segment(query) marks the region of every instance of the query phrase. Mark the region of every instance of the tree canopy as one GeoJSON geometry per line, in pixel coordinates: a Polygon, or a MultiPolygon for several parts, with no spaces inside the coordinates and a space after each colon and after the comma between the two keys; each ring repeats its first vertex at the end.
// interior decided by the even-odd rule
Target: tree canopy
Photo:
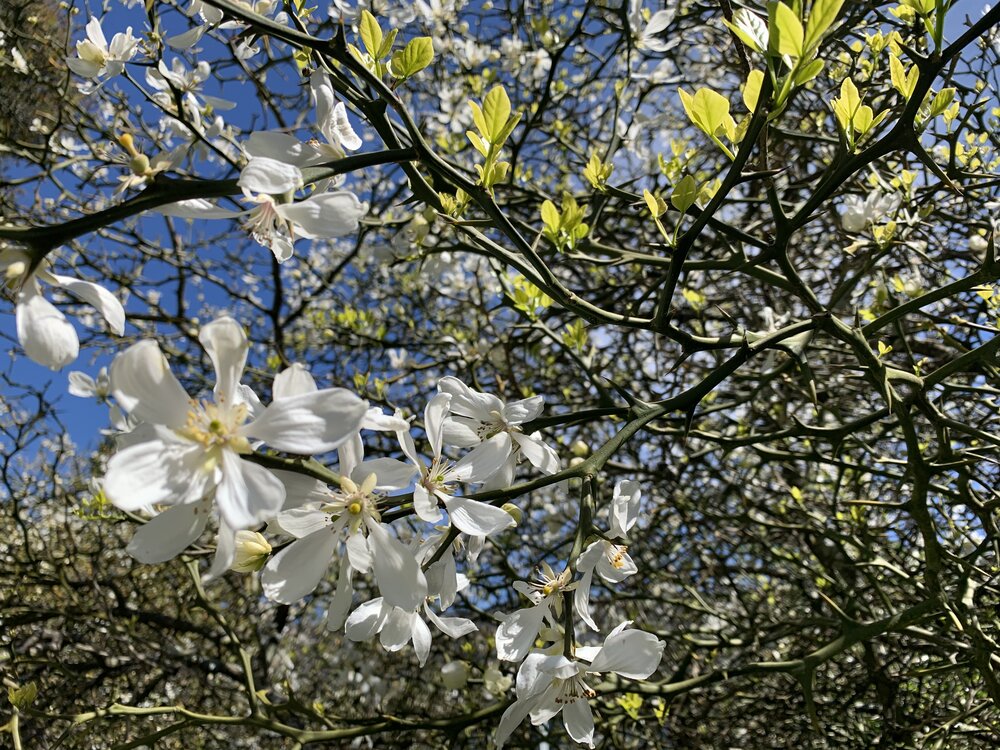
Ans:
{"type": "Polygon", "coordinates": [[[1000,378],[1000,267],[994,237],[1000,197],[1000,10],[939,0],[729,2],[383,0],[315,6],[303,0],[104,0],[103,4],[18,0],[0,5],[0,268],[4,277],[0,477],[0,669],[7,692],[0,735],[16,748],[593,747],[718,747],[981,748],[1000,742],[1000,531],[996,524],[1000,378]]]}

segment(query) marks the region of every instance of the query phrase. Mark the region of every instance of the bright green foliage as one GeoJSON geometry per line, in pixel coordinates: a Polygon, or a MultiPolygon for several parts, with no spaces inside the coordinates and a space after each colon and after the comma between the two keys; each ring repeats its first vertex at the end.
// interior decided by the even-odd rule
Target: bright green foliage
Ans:
{"type": "Polygon", "coordinates": [[[430,65],[434,57],[433,43],[431,37],[417,37],[409,41],[405,48],[393,54],[389,65],[389,69],[392,75],[401,80],[405,80],[430,65]]]}
{"type": "Polygon", "coordinates": [[[842,133],[846,141],[848,149],[853,152],[869,133],[889,115],[888,109],[876,116],[871,107],[864,104],[856,86],[851,79],[847,78],[843,81],[840,92],[840,97],[832,101],[833,109],[842,133]]]}
{"type": "Polygon", "coordinates": [[[473,101],[469,102],[473,115],[473,120],[479,133],[467,130],[467,135],[472,144],[485,157],[485,164],[476,166],[482,185],[488,189],[505,178],[510,164],[498,160],[499,151],[520,120],[520,113],[513,113],[509,98],[503,87],[498,85],[489,91],[484,98],[481,106],[473,101]]]}
{"type": "Polygon", "coordinates": [[[505,285],[506,296],[510,299],[515,308],[526,314],[531,319],[536,319],[539,311],[552,305],[553,299],[546,294],[522,275],[516,274],[507,277],[505,285]]]}
{"type": "Polygon", "coordinates": [[[541,208],[541,214],[544,224],[542,234],[547,239],[561,252],[571,251],[578,241],[586,236],[589,231],[588,225],[583,222],[584,212],[571,195],[565,194],[563,198],[561,211],[549,200],[544,201],[541,208]]]}
{"type": "Polygon", "coordinates": [[[606,191],[607,182],[613,170],[613,165],[609,162],[604,162],[598,157],[596,152],[592,152],[589,160],[584,170],[583,175],[590,183],[594,188],[602,192],[606,191]]]}
{"type": "Polygon", "coordinates": [[[736,122],[730,114],[730,105],[728,99],[709,88],[701,87],[692,95],[683,89],[678,90],[684,109],[691,122],[709,136],[730,159],[734,158],[733,152],[720,140],[720,136],[725,136],[731,141],[736,141],[736,122]]]}
{"type": "MultiPolygon", "coordinates": [[[[387,72],[387,67],[382,61],[392,50],[398,31],[394,29],[384,33],[375,17],[366,10],[362,10],[358,24],[359,28],[359,35],[364,48],[363,52],[353,45],[347,45],[354,56],[365,64],[375,75],[382,76],[387,72]]],[[[430,54],[433,58],[433,48],[430,54]]]]}

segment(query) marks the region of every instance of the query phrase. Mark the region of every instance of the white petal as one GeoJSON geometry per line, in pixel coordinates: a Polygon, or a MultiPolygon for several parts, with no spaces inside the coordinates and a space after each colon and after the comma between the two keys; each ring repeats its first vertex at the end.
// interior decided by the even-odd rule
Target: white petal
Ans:
{"type": "Polygon", "coordinates": [[[522,424],[536,418],[542,411],[544,404],[544,400],[542,396],[535,396],[530,398],[510,403],[503,408],[502,414],[504,418],[509,424],[516,425],[522,424]]]}
{"type": "Polygon", "coordinates": [[[515,433],[511,436],[530,463],[546,474],[553,474],[559,471],[559,459],[554,449],[542,442],[537,433],[530,435],[515,433]]]}
{"type": "Polygon", "coordinates": [[[332,526],[329,514],[323,511],[309,508],[298,508],[278,513],[273,524],[289,535],[300,539],[309,536],[322,529],[328,529],[332,526]]]}
{"type": "Polygon", "coordinates": [[[361,139],[356,133],[351,125],[347,115],[346,107],[343,102],[338,102],[334,108],[332,122],[329,123],[338,140],[338,144],[347,150],[352,151],[359,149],[363,145],[361,139]]]}
{"type": "Polygon", "coordinates": [[[327,616],[326,628],[330,632],[336,632],[344,625],[353,597],[352,575],[353,567],[345,560],[341,560],[336,592],[329,605],[327,616]]]}
{"type": "Polygon", "coordinates": [[[619,583],[637,572],[637,566],[624,549],[603,541],[601,543],[604,550],[597,562],[596,571],[604,580],[615,583],[619,583]],[[615,557],[617,566],[609,559],[609,555],[615,557]]]}
{"type": "Polygon", "coordinates": [[[359,431],[354,433],[338,447],[339,471],[341,475],[350,478],[354,476],[355,472],[362,463],[364,458],[364,445],[359,431]]]}
{"type": "Polygon", "coordinates": [[[243,215],[248,212],[221,208],[207,199],[188,199],[157,207],[153,210],[164,215],[192,219],[210,219],[233,218],[243,215]]]}
{"type": "Polygon", "coordinates": [[[108,51],[108,45],[101,25],[101,21],[95,16],[90,19],[86,26],[87,36],[94,44],[106,52],[108,51]]]}
{"type": "Polygon", "coordinates": [[[553,680],[553,675],[541,669],[542,665],[546,663],[547,655],[541,652],[534,652],[529,654],[522,663],[516,675],[515,686],[515,693],[520,700],[540,695],[549,687],[553,680]]]}
{"type": "Polygon", "coordinates": [[[369,539],[374,556],[373,563],[374,572],[381,593],[388,603],[409,611],[414,611],[427,595],[427,584],[423,572],[410,550],[386,531],[381,525],[368,519],[369,539]]]}
{"type": "Polygon", "coordinates": [[[535,707],[538,698],[533,697],[525,700],[518,699],[505,710],[496,729],[495,740],[497,750],[501,750],[509,737],[535,707]]]}
{"type": "Polygon", "coordinates": [[[295,363],[275,376],[272,389],[272,399],[279,399],[317,391],[318,389],[314,379],[305,366],[299,363],[295,363]]]}
{"type": "Polygon", "coordinates": [[[456,563],[450,549],[445,551],[441,558],[428,569],[426,575],[428,582],[428,589],[430,596],[435,594],[439,597],[441,609],[446,610],[453,604],[459,587],[456,563]]]}
{"type": "Polygon", "coordinates": [[[58,285],[79,299],[89,304],[97,310],[107,322],[112,331],[117,335],[124,335],[125,312],[120,301],[106,289],[98,284],[69,277],[52,274],[48,274],[58,285]]]}
{"type": "Polygon", "coordinates": [[[129,555],[140,562],[150,564],[160,563],[174,558],[196,540],[204,530],[210,513],[207,503],[198,502],[170,507],[137,529],[126,549],[129,555]]]}
{"type": "Polygon", "coordinates": [[[168,46],[174,49],[185,50],[197,44],[207,29],[207,26],[196,26],[183,33],[164,38],[164,43],[168,46]]]}
{"type": "Polygon", "coordinates": [[[348,638],[355,641],[365,641],[372,637],[383,625],[390,608],[386,606],[383,599],[380,597],[364,603],[354,610],[347,619],[345,631],[348,638]]]}
{"type": "Polygon", "coordinates": [[[266,468],[242,459],[234,450],[222,449],[221,453],[223,477],[216,490],[216,500],[221,516],[232,529],[243,529],[255,527],[274,517],[284,502],[284,484],[266,468]]]}
{"type": "Polygon", "coordinates": [[[200,450],[194,450],[186,454],[158,439],[136,443],[119,451],[109,460],[103,486],[106,496],[116,507],[129,512],[150,508],[154,505],[180,502],[182,489],[199,483],[204,490],[205,474],[191,474],[188,458],[196,458],[200,450]]]}
{"type": "Polygon", "coordinates": [[[187,394],[173,375],[164,356],[155,341],[145,340],[135,344],[115,357],[110,369],[111,388],[116,401],[131,415],[144,422],[163,425],[175,429],[184,427],[190,399],[187,394]]]}
{"type": "Polygon", "coordinates": [[[580,556],[577,561],[577,570],[582,576],[574,592],[574,609],[577,615],[592,629],[596,631],[598,628],[590,612],[589,601],[594,569],[598,561],[603,555],[603,545],[600,540],[591,544],[580,556]]]}
{"type": "Polygon", "coordinates": [[[495,639],[497,648],[498,658],[505,661],[521,661],[528,653],[532,647],[542,626],[543,621],[549,610],[548,605],[543,603],[537,606],[521,609],[508,615],[500,625],[497,630],[495,639]]]}
{"type": "Polygon", "coordinates": [[[346,543],[348,558],[351,567],[355,570],[362,573],[367,572],[372,567],[373,557],[372,550],[367,538],[359,531],[349,536],[346,543]]]}
{"type": "Polygon", "coordinates": [[[81,371],[71,371],[68,376],[69,384],[68,390],[70,394],[77,397],[88,398],[97,396],[97,385],[92,377],[81,371]]]}
{"type": "Polygon", "coordinates": [[[610,535],[625,538],[627,533],[637,521],[641,497],[641,490],[638,482],[631,480],[622,480],[615,485],[610,514],[610,535]]]}
{"type": "Polygon", "coordinates": [[[409,486],[418,470],[410,463],[406,463],[392,458],[384,457],[365,461],[351,473],[351,477],[359,485],[363,482],[365,477],[371,474],[375,474],[377,478],[376,490],[400,490],[409,486]]]}
{"type": "Polygon", "coordinates": [[[504,510],[488,504],[468,498],[456,497],[451,497],[444,500],[452,524],[464,532],[476,536],[488,536],[515,525],[515,519],[504,510]]]}
{"type": "Polygon", "coordinates": [[[431,622],[443,633],[452,638],[457,638],[477,631],[478,629],[475,623],[466,618],[456,617],[441,617],[434,613],[432,609],[425,604],[424,610],[431,622]]]}
{"type": "Polygon", "coordinates": [[[101,66],[93,62],[75,57],[66,57],[64,61],[73,72],[82,77],[89,78],[95,78],[99,76],[101,70],[101,66]]]}
{"type": "Polygon", "coordinates": [[[481,439],[475,428],[481,423],[477,422],[470,423],[470,420],[464,419],[449,418],[444,423],[442,427],[443,442],[447,444],[459,447],[472,447],[479,444],[481,439]]]}
{"type": "Polygon", "coordinates": [[[409,422],[398,415],[390,415],[385,413],[381,407],[370,407],[366,413],[365,417],[362,423],[362,428],[364,429],[388,432],[396,432],[409,430],[409,422]]]}
{"type": "Polygon", "coordinates": [[[271,600],[286,604],[295,603],[314,591],[326,572],[336,549],[338,539],[326,527],[306,537],[296,540],[268,561],[261,573],[261,584],[265,595],[271,600]]]}
{"type": "Polygon", "coordinates": [[[356,231],[361,220],[367,212],[367,208],[354,194],[347,191],[337,191],[313,196],[305,200],[277,206],[277,211],[282,217],[296,225],[298,234],[308,238],[329,238],[342,236],[356,231]]]}
{"type": "Polygon", "coordinates": [[[79,353],[79,341],[74,327],[58,309],[50,303],[37,291],[33,280],[29,280],[24,289],[18,296],[16,306],[16,327],[19,342],[30,359],[53,370],[57,370],[75,360],[79,353]]]}
{"type": "Polygon", "coordinates": [[[604,646],[594,659],[588,671],[597,672],[611,671],[630,679],[646,679],[658,669],[665,645],[664,641],[657,639],[655,635],[639,630],[617,630],[606,638],[604,646]]]}
{"type": "Polygon", "coordinates": [[[395,606],[388,615],[380,633],[380,642],[382,646],[391,652],[401,650],[411,639],[414,621],[420,618],[415,613],[405,611],[395,606]]]}
{"type": "Polygon", "coordinates": [[[434,457],[441,457],[443,438],[443,425],[450,409],[451,395],[446,393],[439,393],[427,403],[424,412],[425,431],[434,457]]]}
{"type": "Polygon", "coordinates": [[[481,482],[492,476],[503,467],[511,455],[512,446],[510,433],[501,432],[480,444],[458,461],[452,470],[456,477],[462,481],[469,482],[481,482]]]}
{"type": "Polygon", "coordinates": [[[251,134],[243,146],[244,150],[251,158],[251,164],[255,159],[264,158],[299,167],[305,166],[309,159],[305,157],[306,150],[304,144],[296,138],[286,133],[271,131],[258,131],[251,134]]]}
{"type": "Polygon", "coordinates": [[[415,653],[417,656],[419,664],[422,668],[425,664],[429,655],[432,641],[432,635],[430,630],[427,625],[418,615],[414,615],[412,634],[412,640],[415,653]]]}
{"type": "Polygon", "coordinates": [[[253,193],[260,193],[272,195],[282,195],[290,191],[296,190],[304,185],[302,173],[298,167],[278,160],[264,157],[255,157],[250,159],[247,165],[243,168],[238,182],[238,186],[253,193]]]}
{"type": "Polygon", "coordinates": [[[209,570],[202,577],[203,583],[211,582],[226,573],[231,567],[235,558],[236,539],[234,530],[227,525],[222,518],[219,525],[216,543],[216,552],[209,570]]]}
{"type": "Polygon", "coordinates": [[[413,496],[414,510],[419,518],[428,523],[436,523],[441,517],[441,512],[438,506],[436,495],[430,494],[422,484],[417,484],[414,488],[413,496]]]}
{"type": "Polygon", "coordinates": [[[452,394],[451,413],[461,416],[469,417],[485,421],[489,419],[492,411],[503,412],[504,403],[494,395],[482,393],[474,390],[456,378],[449,376],[441,379],[438,383],[438,391],[452,394]]]}
{"type": "Polygon", "coordinates": [[[273,448],[287,452],[308,455],[323,453],[335,448],[359,430],[361,422],[368,407],[368,403],[346,389],[332,388],[276,400],[270,404],[258,418],[244,428],[247,435],[264,441],[273,448]]]}
{"type": "Polygon", "coordinates": [[[236,390],[243,373],[248,351],[248,342],[242,327],[231,317],[223,316],[202,327],[199,334],[199,339],[212,361],[216,374],[216,385],[214,391],[217,403],[235,404],[236,390]]]}
{"type": "Polygon", "coordinates": [[[578,743],[585,744],[589,747],[593,748],[594,725],[592,712],[588,701],[584,698],[579,698],[571,701],[563,707],[563,721],[567,731],[571,738],[578,743]]]}
{"type": "Polygon", "coordinates": [[[671,9],[667,10],[660,10],[653,14],[643,32],[644,35],[656,34],[666,29],[673,19],[675,15],[675,10],[671,9]]]}

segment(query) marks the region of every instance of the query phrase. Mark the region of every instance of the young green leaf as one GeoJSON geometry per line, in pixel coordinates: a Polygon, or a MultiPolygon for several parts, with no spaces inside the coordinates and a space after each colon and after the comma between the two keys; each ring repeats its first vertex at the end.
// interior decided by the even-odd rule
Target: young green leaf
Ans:
{"type": "Polygon", "coordinates": [[[769,6],[769,22],[768,27],[770,52],[782,55],[788,55],[794,58],[802,58],[804,50],[804,31],[801,22],[795,12],[787,5],[781,2],[772,2],[769,6]]]}
{"type": "Polygon", "coordinates": [[[379,60],[379,54],[383,41],[383,33],[378,22],[372,14],[366,10],[362,10],[359,25],[359,34],[366,50],[373,60],[379,60]]]}
{"type": "Polygon", "coordinates": [[[417,37],[409,41],[406,47],[393,54],[390,63],[390,71],[396,78],[403,79],[409,78],[425,68],[432,62],[434,54],[432,39],[428,37],[417,37]]]}
{"type": "Polygon", "coordinates": [[[679,211],[683,213],[694,205],[701,190],[691,175],[686,175],[674,188],[670,197],[671,204],[679,211]]]}
{"type": "Polygon", "coordinates": [[[804,50],[808,52],[814,50],[835,21],[845,0],[815,0],[810,10],[806,25],[804,37],[804,50]]]}

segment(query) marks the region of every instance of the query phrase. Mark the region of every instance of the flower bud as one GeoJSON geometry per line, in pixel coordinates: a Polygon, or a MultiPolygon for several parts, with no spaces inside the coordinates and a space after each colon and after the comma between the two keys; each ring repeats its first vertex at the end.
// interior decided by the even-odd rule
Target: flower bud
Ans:
{"type": "Polygon", "coordinates": [[[501,508],[514,518],[516,524],[520,524],[523,519],[523,511],[516,505],[512,503],[505,503],[501,508]]]}
{"type": "Polygon", "coordinates": [[[445,687],[449,689],[458,690],[464,688],[467,683],[470,671],[468,663],[464,661],[454,661],[446,664],[441,668],[442,681],[445,687]]]}
{"type": "Polygon", "coordinates": [[[271,546],[260,533],[247,530],[236,531],[235,540],[235,546],[234,561],[230,569],[236,572],[249,573],[257,571],[264,567],[272,550],[271,546]]]}
{"type": "Polygon", "coordinates": [[[970,236],[969,245],[971,251],[978,253],[984,252],[987,249],[988,245],[986,238],[978,234],[970,236]]]}
{"type": "Polygon", "coordinates": [[[569,460],[570,467],[574,467],[582,464],[585,460],[583,457],[575,456],[569,460]]]}
{"type": "Polygon", "coordinates": [[[570,444],[570,451],[574,457],[586,458],[590,453],[590,446],[585,442],[579,439],[570,444]]]}
{"type": "Polygon", "coordinates": [[[484,673],[484,685],[487,691],[493,695],[499,697],[504,696],[510,688],[513,683],[512,678],[501,673],[498,667],[494,666],[489,666],[484,673]]]}

